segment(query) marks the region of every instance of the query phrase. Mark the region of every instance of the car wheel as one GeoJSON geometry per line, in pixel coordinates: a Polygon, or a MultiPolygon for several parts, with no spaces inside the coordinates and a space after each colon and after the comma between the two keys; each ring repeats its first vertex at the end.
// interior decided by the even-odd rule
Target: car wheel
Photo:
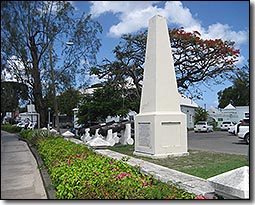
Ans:
{"type": "Polygon", "coordinates": [[[245,139],[246,143],[249,144],[249,134],[250,133],[246,134],[245,139]]]}

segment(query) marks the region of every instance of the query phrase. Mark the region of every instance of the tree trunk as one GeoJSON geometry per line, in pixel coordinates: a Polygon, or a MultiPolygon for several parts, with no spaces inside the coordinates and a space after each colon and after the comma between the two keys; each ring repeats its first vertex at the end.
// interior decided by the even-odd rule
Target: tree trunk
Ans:
{"type": "Polygon", "coordinates": [[[37,48],[35,44],[35,40],[34,37],[30,37],[30,43],[31,47],[30,48],[32,59],[32,64],[33,66],[32,71],[31,73],[34,81],[33,90],[33,94],[35,102],[35,106],[36,110],[40,115],[40,127],[45,127],[46,125],[46,112],[45,104],[43,100],[42,93],[42,88],[40,74],[38,62],[38,59],[37,48]]]}

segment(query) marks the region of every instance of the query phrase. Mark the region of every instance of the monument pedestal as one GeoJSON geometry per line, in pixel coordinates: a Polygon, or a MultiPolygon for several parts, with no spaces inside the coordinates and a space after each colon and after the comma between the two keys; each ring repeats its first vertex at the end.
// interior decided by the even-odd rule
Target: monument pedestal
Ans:
{"type": "Polygon", "coordinates": [[[175,112],[163,113],[159,112],[155,113],[138,114],[135,118],[135,131],[136,135],[135,146],[135,150],[134,154],[140,156],[144,156],[152,158],[165,158],[171,156],[183,156],[188,155],[187,148],[187,139],[186,116],[184,113],[179,112],[173,113],[175,112]]]}

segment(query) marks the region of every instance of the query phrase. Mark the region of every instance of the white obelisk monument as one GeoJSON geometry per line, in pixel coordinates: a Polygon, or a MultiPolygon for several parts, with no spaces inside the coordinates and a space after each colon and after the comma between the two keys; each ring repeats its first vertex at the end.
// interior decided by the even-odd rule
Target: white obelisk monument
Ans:
{"type": "Polygon", "coordinates": [[[170,156],[176,156],[188,155],[187,148],[187,136],[186,115],[180,111],[180,96],[177,89],[177,85],[173,59],[171,49],[170,40],[166,20],[163,16],[156,15],[149,20],[149,24],[145,59],[142,94],[139,113],[135,118],[135,155],[145,156],[153,158],[164,158],[170,156]]]}

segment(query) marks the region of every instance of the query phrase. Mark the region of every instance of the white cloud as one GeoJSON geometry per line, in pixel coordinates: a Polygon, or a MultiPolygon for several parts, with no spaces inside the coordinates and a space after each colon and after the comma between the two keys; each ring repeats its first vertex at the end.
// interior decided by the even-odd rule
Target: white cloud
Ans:
{"type": "Polygon", "coordinates": [[[224,40],[231,40],[235,41],[238,45],[242,44],[247,43],[248,39],[248,31],[233,31],[231,27],[226,24],[216,23],[211,25],[207,28],[203,28],[200,21],[194,17],[188,8],[184,7],[180,1],[167,1],[161,9],[157,5],[158,1],[92,1],[91,4],[90,11],[94,17],[98,17],[106,13],[114,13],[120,22],[110,27],[108,35],[114,37],[119,37],[124,34],[135,32],[148,27],[148,20],[153,16],[157,14],[164,16],[168,21],[170,23],[179,27],[183,27],[187,31],[192,31],[196,30],[200,32],[202,37],[207,39],[211,39],[220,38],[224,40]]]}
{"type": "Polygon", "coordinates": [[[247,42],[248,38],[248,32],[246,31],[233,31],[229,25],[227,24],[216,23],[209,26],[207,30],[203,34],[202,32],[202,37],[206,39],[214,39],[219,38],[225,40],[232,40],[234,41],[239,45],[247,42]]]}
{"type": "Polygon", "coordinates": [[[238,57],[238,61],[235,62],[235,65],[239,65],[243,66],[244,65],[246,60],[244,56],[242,56],[242,55],[238,57]]]}

